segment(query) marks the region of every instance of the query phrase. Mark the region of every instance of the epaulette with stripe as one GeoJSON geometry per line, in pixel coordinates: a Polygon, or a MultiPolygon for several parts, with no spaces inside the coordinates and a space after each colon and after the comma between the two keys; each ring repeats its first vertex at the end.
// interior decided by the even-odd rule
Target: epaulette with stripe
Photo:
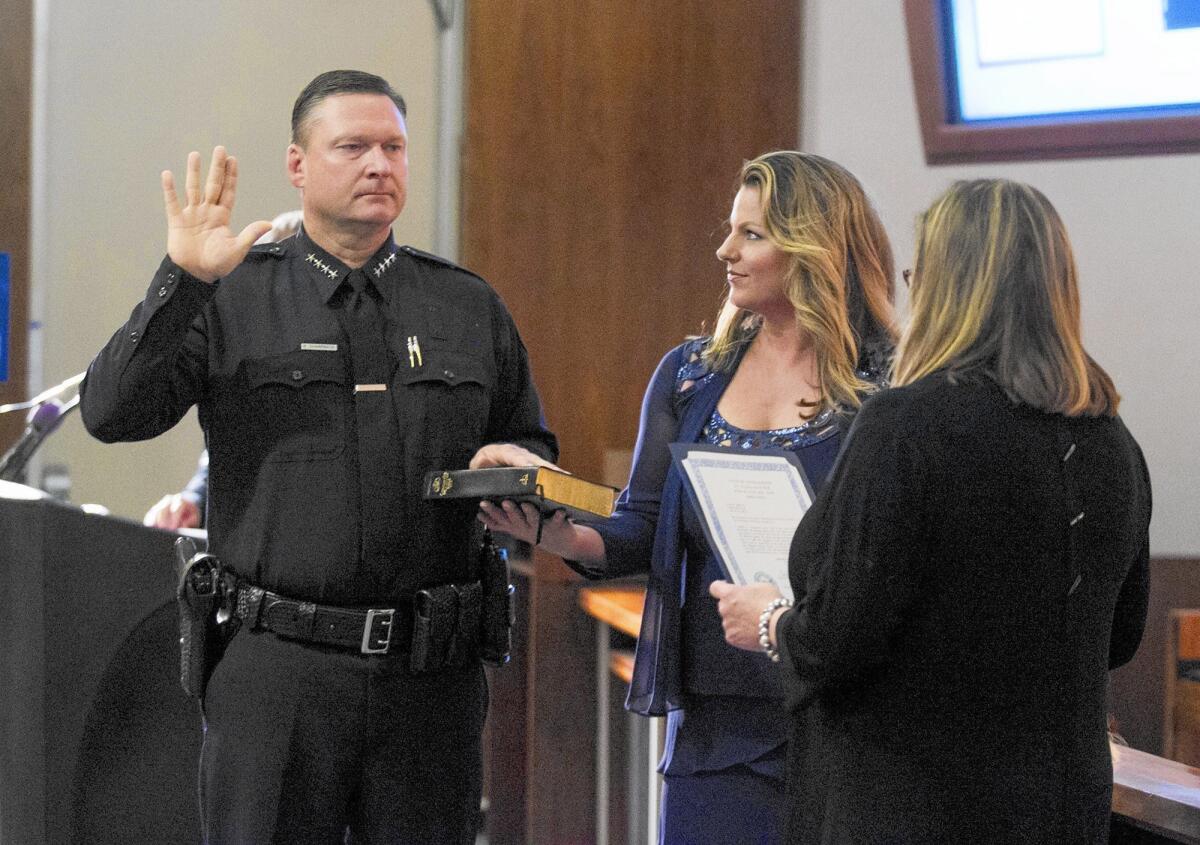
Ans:
{"type": "Polygon", "coordinates": [[[272,257],[282,260],[286,255],[286,244],[283,242],[273,242],[253,245],[247,255],[247,260],[262,261],[272,257]]]}

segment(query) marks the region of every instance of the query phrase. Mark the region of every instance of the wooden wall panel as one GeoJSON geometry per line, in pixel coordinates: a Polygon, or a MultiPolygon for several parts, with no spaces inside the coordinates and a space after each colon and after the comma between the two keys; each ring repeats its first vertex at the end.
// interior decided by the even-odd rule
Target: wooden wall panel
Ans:
{"type": "MultiPolygon", "coordinates": [[[[563,466],[586,477],[613,481],[635,441],[641,397],[655,366],[668,349],[713,320],[725,293],[724,270],[713,254],[722,239],[741,162],[768,150],[794,147],[798,140],[800,4],[795,0],[547,0],[477,0],[468,4],[461,236],[463,262],[496,286],[517,319],[551,426],[561,438],[563,466]]],[[[592,640],[575,604],[576,587],[559,562],[539,554],[529,586],[525,714],[525,842],[592,842],[594,827],[594,677],[592,640]]]]}
{"type": "Polygon", "coordinates": [[[1163,722],[1166,693],[1167,653],[1170,640],[1170,623],[1172,611],[1183,608],[1200,608],[1200,558],[1151,558],[1151,590],[1145,631],[1139,648],[1131,662],[1110,674],[1110,710],[1116,718],[1120,732],[1133,747],[1157,755],[1164,755],[1163,722]]]}
{"type": "Polygon", "coordinates": [[[724,272],[713,253],[722,239],[738,169],[744,160],[767,150],[796,146],[798,131],[798,4],[792,0],[751,0],[715,3],[705,0],[526,0],[515,3],[471,3],[467,50],[467,105],[462,214],[463,261],[492,281],[512,310],[526,342],[550,422],[562,440],[564,466],[593,478],[602,472],[605,450],[632,447],[643,389],[662,353],[714,317],[724,293],[724,272]]]}
{"type": "MultiPolygon", "coordinates": [[[[28,0],[0,0],[0,99],[0,151],[0,251],[10,254],[9,377],[0,383],[0,405],[27,398],[29,257],[30,168],[32,63],[32,3],[28,0]]],[[[24,414],[13,413],[0,416],[0,454],[12,445],[23,429],[24,414]]]]}

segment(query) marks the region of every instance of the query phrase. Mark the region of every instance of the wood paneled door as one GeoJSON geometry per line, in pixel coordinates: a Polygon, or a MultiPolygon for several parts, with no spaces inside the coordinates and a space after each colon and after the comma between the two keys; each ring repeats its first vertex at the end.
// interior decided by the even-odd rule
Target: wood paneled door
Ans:
{"type": "MultiPolygon", "coordinates": [[[[523,334],[550,425],[561,438],[563,467],[586,477],[624,483],[604,476],[634,445],[642,393],[658,361],[668,349],[713,321],[724,295],[724,269],[714,256],[728,218],[738,170],[745,159],[773,149],[793,148],[799,136],[800,0],[477,0],[468,4],[461,238],[463,261],[499,289],[523,334]]],[[[586,634],[582,650],[571,581],[558,561],[537,559],[530,603],[524,773],[525,842],[590,842],[594,831],[592,788],[594,674],[586,634]]]]}

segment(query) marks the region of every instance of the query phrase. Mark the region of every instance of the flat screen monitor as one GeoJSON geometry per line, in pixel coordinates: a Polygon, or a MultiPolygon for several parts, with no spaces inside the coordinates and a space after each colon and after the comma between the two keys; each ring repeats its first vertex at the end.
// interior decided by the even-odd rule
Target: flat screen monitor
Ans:
{"type": "Polygon", "coordinates": [[[1193,151],[1200,149],[1200,0],[905,0],[910,52],[927,158],[931,163],[1193,151]]]}

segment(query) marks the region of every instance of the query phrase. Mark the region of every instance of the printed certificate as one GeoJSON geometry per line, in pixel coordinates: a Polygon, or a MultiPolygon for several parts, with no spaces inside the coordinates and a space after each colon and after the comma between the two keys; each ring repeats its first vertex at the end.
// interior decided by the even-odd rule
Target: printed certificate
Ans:
{"type": "Polygon", "coordinates": [[[758,582],[771,582],[785,597],[794,598],[788,576],[788,554],[795,530],[815,497],[795,453],[781,449],[733,450],[700,444],[671,444],[672,455],[683,476],[693,505],[702,523],[709,542],[731,581],[743,585],[758,582]]]}

